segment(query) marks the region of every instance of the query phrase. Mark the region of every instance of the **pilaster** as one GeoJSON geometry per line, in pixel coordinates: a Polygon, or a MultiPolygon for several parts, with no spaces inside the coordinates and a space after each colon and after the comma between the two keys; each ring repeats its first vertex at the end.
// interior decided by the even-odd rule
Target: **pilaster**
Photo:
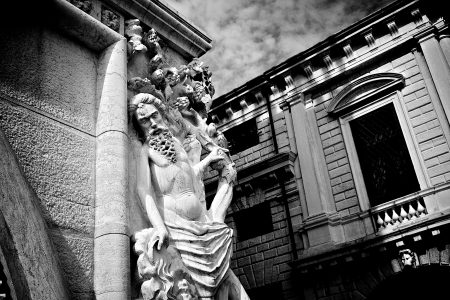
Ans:
{"type": "Polygon", "coordinates": [[[127,299],[130,295],[130,244],[128,224],[128,156],[127,113],[127,90],[126,63],[127,43],[124,38],[105,49],[100,56],[99,61],[97,84],[99,99],[96,134],[97,145],[96,173],[95,229],[94,250],[94,286],[96,299],[127,299]]]}
{"type": "Polygon", "coordinates": [[[343,239],[342,229],[340,225],[335,222],[337,216],[329,178],[321,143],[312,100],[305,104],[304,98],[302,94],[297,94],[286,101],[290,106],[292,125],[295,144],[298,154],[298,162],[305,194],[305,219],[301,230],[306,232],[308,239],[308,244],[312,247],[340,241],[343,239]]]}
{"type": "Polygon", "coordinates": [[[434,26],[430,27],[415,36],[415,37],[419,42],[421,48],[437,91],[448,121],[450,116],[450,68],[448,63],[437,38],[434,26]]]}

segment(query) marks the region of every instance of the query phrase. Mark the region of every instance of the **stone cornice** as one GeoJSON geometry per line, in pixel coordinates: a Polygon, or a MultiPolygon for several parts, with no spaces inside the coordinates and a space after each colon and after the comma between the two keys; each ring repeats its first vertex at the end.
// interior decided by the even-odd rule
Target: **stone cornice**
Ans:
{"type": "Polygon", "coordinates": [[[107,3],[109,3],[132,15],[134,19],[137,18],[143,23],[155,29],[158,33],[161,36],[177,50],[190,58],[199,57],[211,49],[211,45],[212,39],[196,27],[190,23],[176,11],[161,1],[155,0],[129,0],[125,1],[119,0],[103,0],[107,3]]]}
{"type": "Polygon", "coordinates": [[[51,18],[48,22],[55,27],[81,42],[89,48],[97,52],[101,51],[116,42],[125,38],[99,21],[74,6],[65,0],[54,0],[50,1],[45,1],[41,4],[46,6],[40,9],[50,15],[59,16],[56,18],[51,18]]]}
{"type": "Polygon", "coordinates": [[[306,95],[329,84],[331,80],[335,83],[343,77],[355,72],[361,67],[388,56],[394,51],[413,47],[417,42],[414,35],[432,26],[426,15],[422,15],[419,0],[413,1],[397,1],[374,13],[347,28],[312,47],[292,57],[241,86],[214,100],[212,109],[217,116],[224,115],[224,118],[219,118],[225,125],[233,120],[226,117],[223,111],[229,107],[234,107],[233,111],[239,110],[239,106],[235,104],[251,95],[262,89],[267,91],[267,98],[271,100],[271,85],[278,85],[272,91],[278,90],[282,96],[291,98],[286,102],[299,101],[290,96],[300,91],[306,95]],[[292,83],[296,86],[290,86],[284,82],[288,78],[295,78],[292,83]],[[373,35],[364,37],[372,31],[373,35]],[[365,44],[361,44],[361,40],[366,40],[365,44]]]}
{"type": "MultiPolygon", "coordinates": [[[[306,250],[301,254],[299,259],[291,262],[292,266],[299,270],[303,274],[314,272],[341,264],[341,265],[384,252],[394,252],[398,251],[399,247],[406,245],[413,248],[422,245],[418,245],[423,238],[429,239],[435,236],[436,229],[441,231],[441,238],[446,237],[446,233],[450,230],[449,226],[450,222],[448,216],[436,215],[434,219],[425,222],[418,223],[411,227],[386,235],[372,235],[346,243],[329,246],[322,249],[311,249],[311,251],[306,250]],[[420,236],[420,239],[414,237],[420,236]]],[[[439,243],[436,239],[435,243],[439,243]]]]}
{"type": "MultiPolygon", "coordinates": [[[[252,184],[256,181],[264,181],[273,175],[278,176],[281,181],[294,176],[294,161],[296,157],[296,154],[292,152],[281,152],[283,153],[276,154],[262,161],[247,167],[238,170],[236,187],[252,184]]],[[[207,196],[217,187],[217,177],[204,182],[207,192],[207,196]]],[[[277,182],[272,183],[277,185],[277,182]]]]}
{"type": "Polygon", "coordinates": [[[414,7],[418,4],[419,0],[411,1],[403,0],[405,1],[396,1],[373,13],[359,21],[331,36],[302,52],[288,59],[284,62],[264,72],[264,75],[271,79],[280,75],[297,66],[307,64],[311,59],[319,57],[337,45],[345,45],[349,39],[352,39],[357,36],[362,36],[368,32],[371,32],[373,27],[383,24],[388,20],[393,20],[398,14],[414,7]]]}
{"type": "Polygon", "coordinates": [[[436,37],[437,33],[436,27],[432,26],[424,28],[422,31],[421,31],[414,35],[414,38],[420,43],[434,37],[436,37]]]}

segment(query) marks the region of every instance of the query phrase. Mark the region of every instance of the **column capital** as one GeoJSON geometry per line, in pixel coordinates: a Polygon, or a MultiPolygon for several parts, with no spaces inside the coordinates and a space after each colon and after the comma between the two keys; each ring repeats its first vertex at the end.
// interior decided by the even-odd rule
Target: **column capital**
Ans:
{"type": "Polygon", "coordinates": [[[299,103],[304,103],[305,96],[303,92],[299,91],[292,91],[284,101],[285,102],[291,107],[298,104],[299,103]]]}
{"type": "Polygon", "coordinates": [[[418,42],[419,43],[421,43],[432,38],[436,38],[437,36],[436,28],[433,26],[429,26],[431,27],[428,27],[416,34],[414,37],[418,42]]]}

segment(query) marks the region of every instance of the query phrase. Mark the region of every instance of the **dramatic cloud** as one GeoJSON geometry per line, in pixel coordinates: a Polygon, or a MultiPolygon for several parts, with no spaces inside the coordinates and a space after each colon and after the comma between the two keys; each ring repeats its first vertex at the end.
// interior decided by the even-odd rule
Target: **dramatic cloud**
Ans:
{"type": "Polygon", "coordinates": [[[310,47],[391,2],[392,0],[263,0],[167,0],[170,5],[213,39],[213,49],[200,58],[208,65],[213,72],[213,79],[216,89],[215,98],[230,91],[290,57],[310,47]]]}

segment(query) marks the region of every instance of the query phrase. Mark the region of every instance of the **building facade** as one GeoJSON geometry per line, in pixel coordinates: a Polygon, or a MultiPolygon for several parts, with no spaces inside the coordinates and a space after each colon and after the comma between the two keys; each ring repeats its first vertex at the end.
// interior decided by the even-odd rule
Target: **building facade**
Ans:
{"type": "MultiPolygon", "coordinates": [[[[228,213],[227,221],[235,230],[233,269],[253,299],[390,299],[427,297],[431,299],[445,299],[445,284],[450,278],[449,256],[450,186],[450,38],[448,26],[449,16],[433,1],[396,1],[280,64],[214,101],[210,118],[228,139],[231,153],[238,169],[238,183],[233,204],[228,213]]],[[[214,186],[215,174],[209,173],[206,188],[214,186]]]]}

